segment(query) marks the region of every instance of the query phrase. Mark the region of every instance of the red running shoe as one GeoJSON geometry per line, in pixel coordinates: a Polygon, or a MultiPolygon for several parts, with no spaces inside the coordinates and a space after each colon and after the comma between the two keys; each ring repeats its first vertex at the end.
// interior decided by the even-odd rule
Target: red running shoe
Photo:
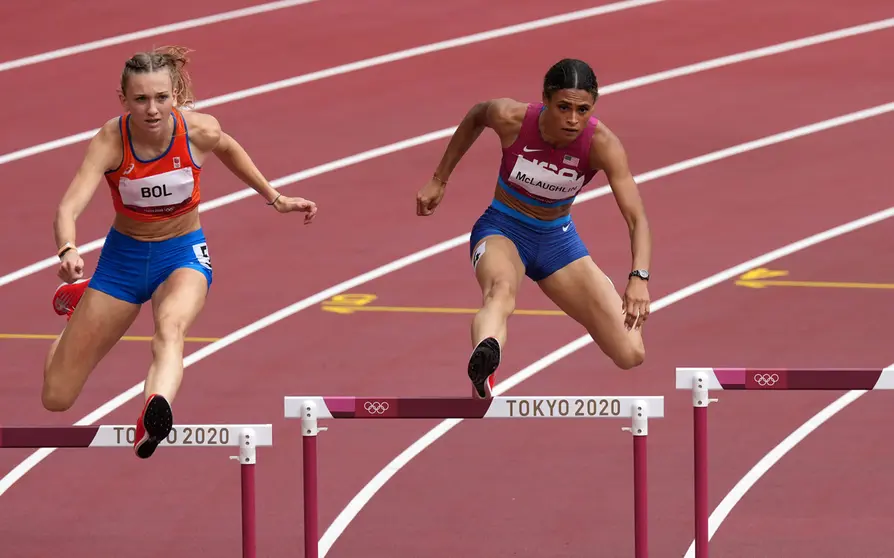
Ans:
{"type": "Polygon", "coordinates": [[[66,320],[70,320],[76,306],[89,285],[89,279],[82,279],[71,283],[62,283],[56,290],[53,297],[53,308],[56,313],[61,316],[66,316],[66,320]]]}
{"type": "Polygon", "coordinates": [[[173,426],[173,418],[171,406],[162,395],[152,394],[147,400],[136,426],[134,449],[137,456],[143,459],[149,458],[161,442],[166,439],[173,426]]]}

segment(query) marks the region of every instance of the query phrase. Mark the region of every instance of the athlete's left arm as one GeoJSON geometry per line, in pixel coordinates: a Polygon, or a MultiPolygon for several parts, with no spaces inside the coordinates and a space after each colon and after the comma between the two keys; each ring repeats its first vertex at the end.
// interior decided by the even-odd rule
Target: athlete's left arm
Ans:
{"type": "Polygon", "coordinates": [[[201,113],[190,113],[190,139],[202,151],[212,153],[238,178],[257,192],[280,212],[301,211],[306,213],[305,223],[312,222],[318,208],[314,202],[298,197],[289,197],[281,195],[276,189],[272,187],[245,150],[233,137],[223,131],[217,119],[210,115],[201,113]]]}
{"type": "MultiPolygon", "coordinates": [[[[638,187],[629,167],[626,151],[618,137],[606,126],[600,122],[594,135],[591,147],[591,163],[593,167],[602,169],[605,173],[621,213],[628,226],[631,240],[632,260],[632,270],[649,270],[651,261],[652,241],[650,228],[638,187]]],[[[632,278],[626,294],[625,307],[628,313],[628,322],[633,322],[637,313],[641,313],[640,322],[649,314],[648,293],[643,280],[632,278]]]]}

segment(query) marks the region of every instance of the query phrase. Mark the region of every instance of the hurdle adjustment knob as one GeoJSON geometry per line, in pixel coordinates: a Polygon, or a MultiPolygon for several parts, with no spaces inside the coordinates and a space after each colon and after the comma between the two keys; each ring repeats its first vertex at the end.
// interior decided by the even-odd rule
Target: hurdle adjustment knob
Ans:
{"type": "Polygon", "coordinates": [[[622,427],[621,430],[626,432],[630,432],[635,436],[644,436],[648,434],[648,405],[646,401],[638,400],[631,406],[631,412],[632,426],[626,427],[622,427]]]}
{"type": "Polygon", "coordinates": [[[692,394],[693,400],[693,405],[696,407],[706,407],[711,403],[719,402],[717,398],[710,398],[708,386],[709,384],[709,377],[704,371],[697,371],[693,376],[692,394]]]}
{"type": "Polygon", "coordinates": [[[255,431],[251,428],[244,428],[240,431],[239,440],[239,456],[230,456],[230,460],[236,460],[243,464],[256,464],[256,452],[255,431]]]}
{"type": "Polygon", "coordinates": [[[302,402],[302,416],[301,420],[303,436],[315,436],[322,431],[328,430],[328,427],[322,427],[318,425],[318,418],[319,414],[317,405],[315,401],[309,399],[302,402]]]}

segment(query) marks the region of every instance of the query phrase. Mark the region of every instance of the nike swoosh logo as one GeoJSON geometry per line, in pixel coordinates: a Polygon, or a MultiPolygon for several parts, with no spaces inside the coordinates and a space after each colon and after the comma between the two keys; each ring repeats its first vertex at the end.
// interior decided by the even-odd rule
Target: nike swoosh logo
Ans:
{"type": "Polygon", "coordinates": [[[566,231],[570,228],[570,224],[568,224],[562,227],[563,232],[568,232],[566,231]]]}
{"type": "Polygon", "coordinates": [[[541,149],[530,149],[525,146],[524,148],[523,146],[523,151],[527,153],[534,152],[538,152],[543,150],[541,149]]]}

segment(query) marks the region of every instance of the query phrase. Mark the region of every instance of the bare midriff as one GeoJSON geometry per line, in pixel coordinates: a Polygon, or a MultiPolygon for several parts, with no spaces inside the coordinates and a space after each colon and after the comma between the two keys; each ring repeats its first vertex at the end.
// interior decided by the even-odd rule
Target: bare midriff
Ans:
{"type": "Polygon", "coordinates": [[[147,222],[135,220],[117,213],[113,223],[114,229],[123,234],[142,241],[161,241],[180,236],[196,231],[201,227],[199,217],[198,206],[194,211],[169,219],[147,222]]]}
{"type": "Polygon", "coordinates": [[[551,221],[565,216],[570,214],[572,204],[570,203],[554,207],[546,207],[528,204],[522,201],[508,193],[497,183],[495,191],[494,197],[503,204],[523,214],[538,220],[551,221]]]}

